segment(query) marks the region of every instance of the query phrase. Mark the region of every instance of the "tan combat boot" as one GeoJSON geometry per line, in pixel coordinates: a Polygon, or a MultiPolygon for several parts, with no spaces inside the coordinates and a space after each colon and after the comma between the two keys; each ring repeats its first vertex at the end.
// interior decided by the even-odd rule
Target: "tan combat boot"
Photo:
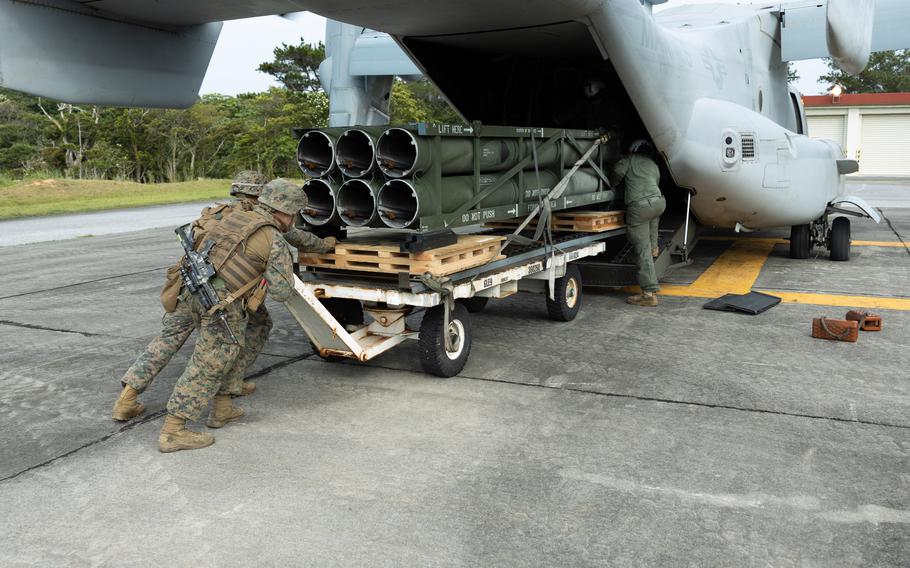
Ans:
{"type": "Polygon", "coordinates": [[[231,395],[222,395],[220,394],[215,397],[212,411],[206,425],[211,428],[221,428],[227,423],[238,419],[245,415],[243,410],[233,405],[231,399],[231,395]]]}
{"type": "Polygon", "coordinates": [[[113,407],[112,416],[113,419],[119,421],[128,421],[142,414],[145,410],[145,406],[137,400],[139,393],[129,385],[125,385],[113,407]]]}
{"type": "Polygon", "coordinates": [[[159,436],[159,451],[165,453],[173,452],[181,450],[190,450],[203,448],[211,445],[215,442],[215,438],[211,435],[206,433],[189,430],[185,428],[185,419],[170,414],[166,416],[164,424],[159,436]]]}
{"type": "Polygon", "coordinates": [[[244,381],[243,383],[241,392],[239,396],[248,396],[252,394],[256,391],[256,383],[251,381],[244,381]]]}
{"type": "Polygon", "coordinates": [[[657,295],[653,292],[643,292],[640,294],[631,296],[626,299],[626,302],[630,304],[641,306],[653,307],[658,305],[657,295]]]}

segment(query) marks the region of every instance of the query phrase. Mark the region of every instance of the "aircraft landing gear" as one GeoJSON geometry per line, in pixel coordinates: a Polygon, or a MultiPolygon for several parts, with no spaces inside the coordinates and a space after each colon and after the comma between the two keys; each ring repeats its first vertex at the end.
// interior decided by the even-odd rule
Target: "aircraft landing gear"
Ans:
{"type": "Polygon", "coordinates": [[[848,261],[850,256],[851,238],[851,225],[850,220],[846,217],[836,217],[832,223],[828,247],[830,252],[830,260],[835,261],[848,261]]]}
{"type": "Polygon", "coordinates": [[[827,215],[809,224],[791,226],[790,245],[790,258],[797,259],[808,259],[813,247],[824,247],[830,251],[830,260],[835,261],[848,261],[850,254],[850,220],[844,216],[834,219],[833,223],[829,223],[827,215]]]}
{"type": "Polygon", "coordinates": [[[812,246],[811,227],[808,223],[803,225],[795,225],[791,227],[790,242],[790,258],[795,259],[808,259],[812,246]]]}

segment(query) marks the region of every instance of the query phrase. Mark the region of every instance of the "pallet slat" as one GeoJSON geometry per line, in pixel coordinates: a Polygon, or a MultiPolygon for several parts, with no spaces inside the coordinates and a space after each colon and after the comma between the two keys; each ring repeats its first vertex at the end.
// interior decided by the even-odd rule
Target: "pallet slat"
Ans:
{"type": "Polygon", "coordinates": [[[458,243],[444,247],[418,253],[401,252],[398,243],[367,238],[357,238],[339,243],[333,252],[328,254],[300,254],[300,265],[347,270],[372,272],[393,273],[405,272],[416,275],[428,272],[435,276],[443,276],[478,266],[503,257],[498,254],[503,238],[497,236],[460,235],[458,243]]]}
{"type": "MultiPolygon", "coordinates": [[[[575,211],[573,212],[562,212],[553,214],[551,228],[555,231],[588,232],[596,233],[623,227],[625,211],[575,211]]],[[[525,219],[514,219],[489,223],[484,226],[492,228],[513,229],[518,227],[525,219]]],[[[538,220],[536,216],[526,227],[532,230],[536,225],[538,220]]]]}

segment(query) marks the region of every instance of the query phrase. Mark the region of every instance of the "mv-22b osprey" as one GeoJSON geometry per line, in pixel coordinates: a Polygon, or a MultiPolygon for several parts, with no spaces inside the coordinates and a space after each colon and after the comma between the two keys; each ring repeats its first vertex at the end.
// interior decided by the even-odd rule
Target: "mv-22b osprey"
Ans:
{"type": "Polygon", "coordinates": [[[503,125],[619,129],[627,140],[648,137],[663,157],[672,185],[691,194],[691,210],[703,225],[744,231],[791,226],[791,256],[805,259],[814,245],[831,247],[833,259],[849,258],[849,221],[844,216],[829,224],[831,214],[864,215],[880,221],[878,213],[859,198],[844,195],[844,176],[858,169],[835,142],[809,139],[801,97],[788,86],[788,61],[830,56],[847,73],[862,72],[872,51],[910,48],[910,3],[905,0],[817,0],[757,5],[708,4],[680,6],[653,15],[652,6],[666,0],[250,0],[244,2],[160,0],[24,1],[0,0],[0,85],[68,101],[139,106],[187,106],[194,102],[223,20],[308,10],[361,28],[330,24],[327,40],[330,60],[323,68],[323,80],[331,94],[332,125],[387,121],[391,76],[421,73],[435,83],[464,120],[503,125]],[[401,50],[409,57],[402,66],[401,50]]]}

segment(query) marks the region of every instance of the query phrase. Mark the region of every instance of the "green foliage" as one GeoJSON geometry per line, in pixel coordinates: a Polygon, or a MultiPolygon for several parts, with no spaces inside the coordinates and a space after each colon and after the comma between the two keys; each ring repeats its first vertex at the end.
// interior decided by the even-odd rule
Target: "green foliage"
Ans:
{"type": "Polygon", "coordinates": [[[836,84],[841,85],[847,94],[890,92],[910,92],[910,50],[899,50],[873,53],[866,69],[860,74],[852,77],[836,67],[832,59],[827,60],[829,72],[819,78],[819,83],[826,84],[831,88],[836,84]]]}
{"type": "MultiPolygon", "coordinates": [[[[255,169],[270,177],[297,177],[300,173],[296,161],[296,141],[291,134],[294,127],[326,127],[329,102],[319,83],[317,69],[324,56],[324,45],[302,43],[297,46],[283,45],[275,50],[275,61],[263,64],[260,69],[274,76],[285,85],[265,92],[235,96],[207,95],[187,110],[115,108],[64,104],[0,88],[0,175],[0,183],[39,174],[44,178],[130,180],[142,183],[178,182],[203,178],[231,178],[238,170],[255,169]]],[[[391,98],[392,121],[398,123],[422,121],[441,123],[461,123],[460,119],[430,81],[395,82],[391,98]]]]}
{"type": "Polygon", "coordinates": [[[259,169],[269,176],[299,176],[295,158],[296,141],[292,137],[292,127],[325,127],[328,114],[328,99],[322,92],[297,92],[275,87],[267,92],[237,96],[207,95],[187,110],[84,107],[61,104],[0,89],[0,171],[12,178],[22,178],[37,170],[49,170],[54,173],[48,177],[64,177],[82,179],[130,179],[143,183],[172,182],[210,177],[230,178],[239,169],[259,169]]]}
{"type": "Polygon", "coordinates": [[[318,74],[319,65],[325,58],[325,47],[323,43],[313,44],[307,43],[301,37],[301,44],[294,46],[283,43],[274,50],[274,61],[260,64],[258,70],[272,76],[290,90],[297,92],[318,92],[322,90],[318,74]]]}
{"type": "Polygon", "coordinates": [[[792,83],[799,82],[800,78],[794,64],[790,61],[788,64],[788,83],[792,83]]]}
{"type": "Polygon", "coordinates": [[[462,120],[442,96],[440,92],[426,79],[409,83],[397,79],[393,85],[391,97],[390,114],[392,123],[430,122],[434,123],[461,124],[462,120]]]}

